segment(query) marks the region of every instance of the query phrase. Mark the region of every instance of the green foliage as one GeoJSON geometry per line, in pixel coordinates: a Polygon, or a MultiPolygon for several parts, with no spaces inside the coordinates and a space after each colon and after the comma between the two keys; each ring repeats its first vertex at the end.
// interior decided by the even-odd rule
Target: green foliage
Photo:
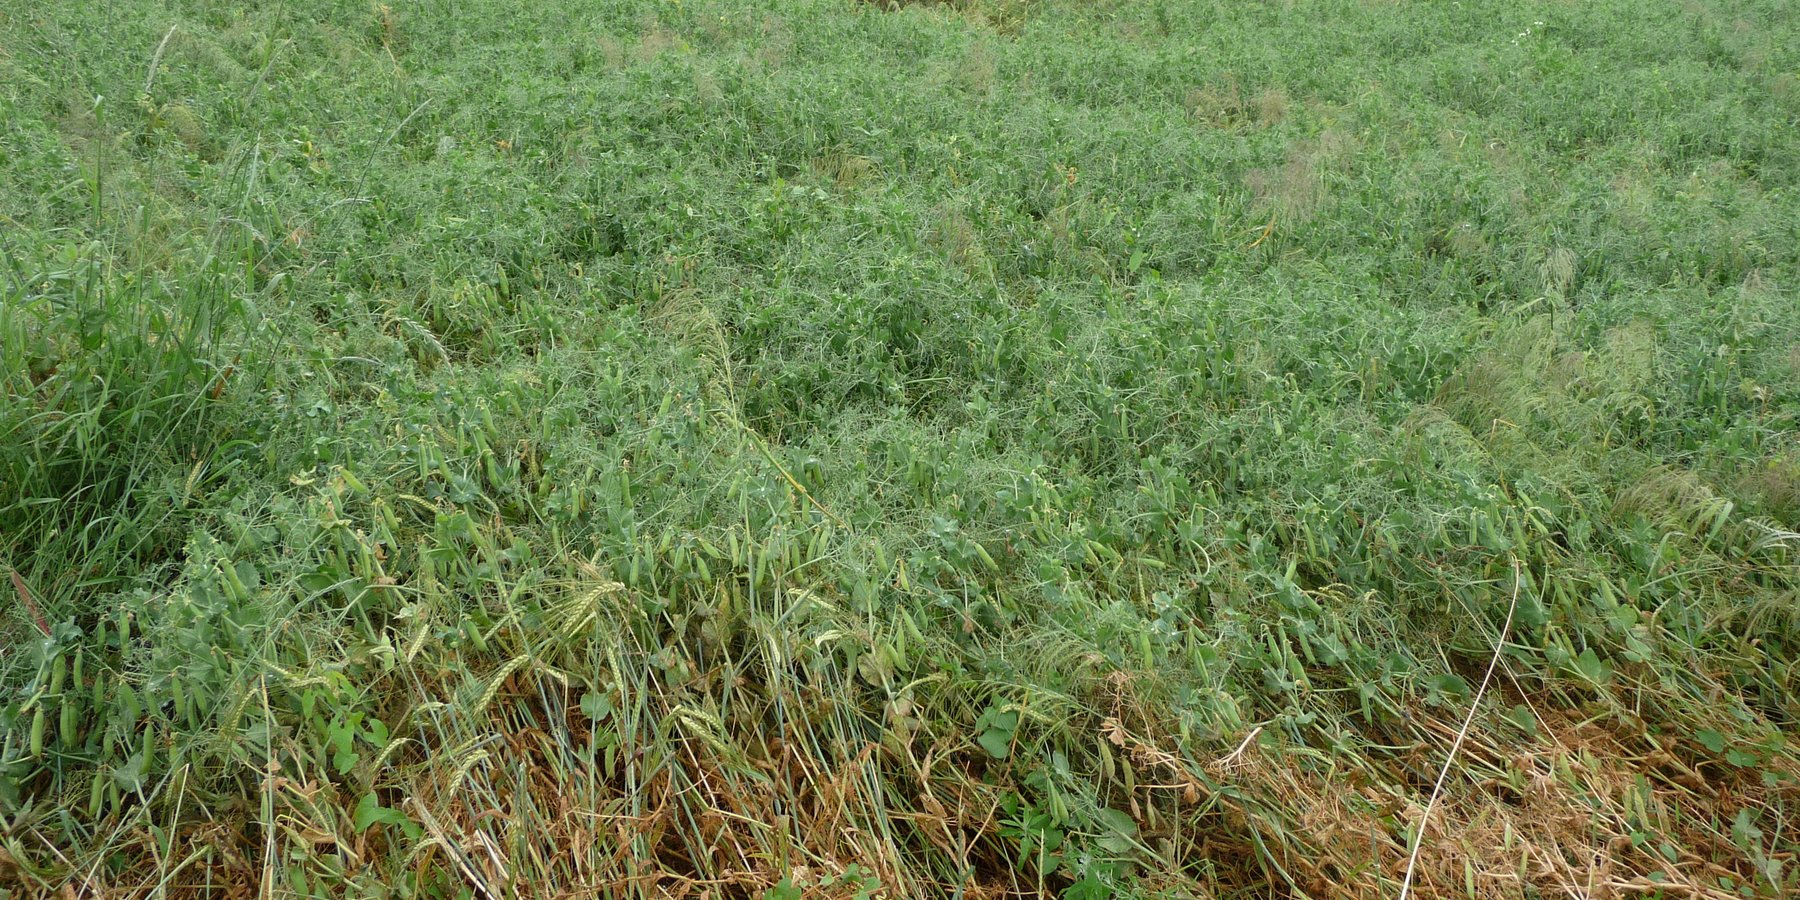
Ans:
{"type": "Polygon", "coordinates": [[[0,564],[18,574],[0,623],[0,881],[45,890],[404,897],[719,891],[732,895],[1389,896],[1436,770],[1493,653],[1504,662],[1424,842],[1421,887],[1476,896],[1551,896],[1604,874],[1641,892],[1791,894],[1800,646],[1800,230],[1800,26],[1775,2],[1508,4],[1056,2],[383,4],[322,0],[257,5],[122,0],[0,9],[0,564]]]}

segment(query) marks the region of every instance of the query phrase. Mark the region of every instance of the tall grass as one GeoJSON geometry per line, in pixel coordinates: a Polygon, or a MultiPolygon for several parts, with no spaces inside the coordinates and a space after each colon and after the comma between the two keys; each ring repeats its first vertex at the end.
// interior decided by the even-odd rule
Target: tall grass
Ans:
{"type": "Polygon", "coordinates": [[[189,502],[198,480],[230,450],[235,423],[220,422],[218,409],[246,362],[250,314],[215,260],[183,261],[188,270],[175,279],[158,272],[122,274],[102,244],[49,242],[9,248],[5,306],[0,321],[5,333],[7,386],[4,410],[0,410],[8,497],[1,517],[18,565],[30,567],[30,580],[53,584],[67,580],[106,584],[116,571],[59,574],[33,564],[87,559],[104,566],[153,566],[170,552],[168,522],[189,502]]]}
{"type": "Polygon", "coordinates": [[[1395,896],[1417,846],[1416,896],[1781,896],[1792,892],[1800,467],[1800,316],[1796,316],[1794,21],[1776,3],[1461,5],[643,3],[415,6],[304,0],[258,9],[118,0],[102,16],[72,3],[0,12],[0,364],[0,562],[18,575],[0,624],[0,889],[85,896],[1395,896]]]}

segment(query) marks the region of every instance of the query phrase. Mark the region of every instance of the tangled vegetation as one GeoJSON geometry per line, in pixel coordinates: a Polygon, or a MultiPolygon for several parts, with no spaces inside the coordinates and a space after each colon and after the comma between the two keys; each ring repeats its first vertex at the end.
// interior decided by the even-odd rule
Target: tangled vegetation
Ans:
{"type": "Polygon", "coordinates": [[[1783,1],[981,0],[944,4],[798,0],[394,1],[0,2],[0,569],[0,896],[247,897],[1395,897],[1407,876],[1415,897],[1778,897],[1800,891],[1800,532],[1800,17],[1783,1]]]}

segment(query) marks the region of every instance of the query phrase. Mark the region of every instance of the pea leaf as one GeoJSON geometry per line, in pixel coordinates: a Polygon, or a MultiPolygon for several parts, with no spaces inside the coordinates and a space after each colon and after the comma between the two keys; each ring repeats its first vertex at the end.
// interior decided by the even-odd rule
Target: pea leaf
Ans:
{"type": "Polygon", "coordinates": [[[1133,845],[1133,839],[1137,833],[1137,825],[1126,812],[1110,808],[1106,808],[1099,811],[1098,817],[1106,832],[1099,839],[1099,845],[1111,852],[1122,853],[1129,851],[1133,845]]]}
{"type": "Polygon", "coordinates": [[[1014,710],[1002,710],[991,708],[978,718],[976,725],[981,732],[976,742],[991,756],[998,759],[1005,759],[1010,753],[1012,744],[1020,719],[1019,713],[1014,710]]]}
{"type": "Polygon", "coordinates": [[[1612,675],[1612,667],[1596,655],[1591,647],[1582,651],[1575,661],[1575,667],[1579,674],[1595,685],[1600,685],[1606,683],[1612,675]]]}
{"type": "Polygon", "coordinates": [[[1716,730],[1706,729],[1697,732],[1693,737],[1709,751],[1715,754],[1723,753],[1726,746],[1726,737],[1716,730]]]}
{"type": "Polygon", "coordinates": [[[580,709],[590,719],[597,722],[606,720],[614,710],[609,698],[602,693],[588,692],[583,695],[580,701],[580,709]]]}
{"type": "Polygon", "coordinates": [[[1537,733],[1537,727],[1536,718],[1528,707],[1521,704],[1513,707],[1510,712],[1511,721],[1529,736],[1535,737],[1537,733]]]}
{"type": "Polygon", "coordinates": [[[379,824],[399,826],[403,828],[410,823],[410,819],[404,814],[394,809],[382,806],[378,798],[373,794],[365,794],[359,801],[353,813],[353,824],[358,834],[368,830],[372,825],[379,824]]]}
{"type": "Polygon", "coordinates": [[[1740,749],[1730,749],[1725,754],[1726,761],[1732,765],[1741,768],[1749,768],[1757,766],[1761,761],[1760,756],[1754,752],[1740,749]]]}

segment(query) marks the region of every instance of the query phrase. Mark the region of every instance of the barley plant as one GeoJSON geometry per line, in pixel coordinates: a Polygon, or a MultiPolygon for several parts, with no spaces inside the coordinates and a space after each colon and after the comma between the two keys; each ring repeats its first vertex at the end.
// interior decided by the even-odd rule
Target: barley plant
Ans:
{"type": "Polygon", "coordinates": [[[1784,0],[1242,0],[387,0],[0,0],[0,898],[723,898],[1756,898],[1800,895],[1800,13],[1784,0]]]}

